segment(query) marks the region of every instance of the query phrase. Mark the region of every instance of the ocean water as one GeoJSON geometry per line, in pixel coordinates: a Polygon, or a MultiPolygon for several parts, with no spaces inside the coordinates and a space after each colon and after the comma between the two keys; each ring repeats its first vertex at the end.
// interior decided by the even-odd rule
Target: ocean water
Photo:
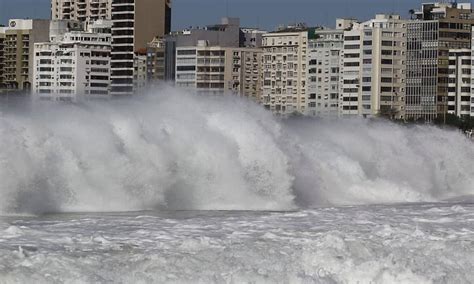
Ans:
{"type": "Polygon", "coordinates": [[[18,216],[0,218],[0,283],[472,283],[474,276],[474,204],[420,204],[361,206],[299,210],[290,212],[210,211],[151,212],[121,213],[54,214],[37,217],[18,216]]]}
{"type": "Polygon", "coordinates": [[[14,101],[0,104],[0,283],[472,283],[474,278],[474,143],[457,130],[421,125],[401,125],[378,119],[313,119],[297,117],[285,119],[276,117],[249,101],[234,97],[197,96],[172,89],[159,89],[156,93],[127,100],[70,104],[14,101]]]}

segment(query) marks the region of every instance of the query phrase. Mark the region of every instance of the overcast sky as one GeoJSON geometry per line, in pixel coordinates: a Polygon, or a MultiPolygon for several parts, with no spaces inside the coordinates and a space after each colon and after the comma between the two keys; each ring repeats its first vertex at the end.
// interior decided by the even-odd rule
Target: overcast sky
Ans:
{"type": "MultiPolygon", "coordinates": [[[[336,17],[351,17],[363,20],[371,18],[375,13],[388,12],[400,13],[403,17],[408,17],[408,10],[420,7],[422,2],[431,2],[420,0],[173,0],[173,30],[179,29],[191,26],[201,26],[218,22],[221,16],[229,15],[241,18],[242,26],[254,27],[258,26],[270,30],[281,24],[300,22],[305,22],[310,25],[320,25],[333,26],[336,17]]],[[[5,24],[9,18],[50,18],[50,0],[0,0],[0,23],[5,24]]]]}

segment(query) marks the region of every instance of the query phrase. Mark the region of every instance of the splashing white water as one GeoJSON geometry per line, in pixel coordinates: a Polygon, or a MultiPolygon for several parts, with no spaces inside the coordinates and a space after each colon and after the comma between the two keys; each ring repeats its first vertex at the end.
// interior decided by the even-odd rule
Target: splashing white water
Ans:
{"type": "Polygon", "coordinates": [[[193,96],[168,89],[160,91],[164,94],[135,99],[100,103],[94,102],[79,105],[43,104],[33,105],[30,111],[7,112],[0,115],[0,212],[7,213],[30,213],[76,211],[122,211],[164,208],[171,209],[218,210],[286,210],[303,206],[435,201],[474,194],[474,145],[459,133],[425,126],[409,127],[360,119],[334,121],[305,119],[280,120],[250,102],[234,97],[219,97],[193,96]]]}

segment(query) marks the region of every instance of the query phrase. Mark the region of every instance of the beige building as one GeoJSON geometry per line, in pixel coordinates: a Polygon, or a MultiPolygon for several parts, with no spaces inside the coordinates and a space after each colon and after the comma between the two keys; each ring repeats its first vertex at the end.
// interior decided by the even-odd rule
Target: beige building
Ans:
{"type": "Polygon", "coordinates": [[[111,19],[111,5],[113,0],[51,0],[51,11],[52,19],[55,20],[61,19],[64,20],[68,19],[72,20],[76,20],[86,22],[92,22],[101,19],[111,19]]]}
{"type": "Polygon", "coordinates": [[[263,52],[263,83],[262,102],[264,107],[277,114],[287,115],[285,114],[299,113],[306,114],[308,106],[308,98],[306,82],[307,76],[307,60],[308,32],[306,28],[294,27],[263,35],[263,40],[262,44],[263,52]]]}
{"type": "Polygon", "coordinates": [[[248,97],[257,102],[261,102],[262,88],[262,67],[261,62],[263,53],[261,49],[249,48],[226,48],[225,69],[226,90],[230,90],[235,94],[236,94],[248,97]]]}
{"type": "Polygon", "coordinates": [[[401,19],[399,15],[377,15],[375,19],[361,23],[354,23],[351,29],[344,32],[344,50],[343,83],[341,109],[341,115],[384,116],[396,119],[404,119],[405,115],[406,71],[406,21],[401,19]]]}
{"type": "MultiPolygon", "coordinates": [[[[33,20],[11,19],[7,27],[0,30],[0,38],[3,38],[3,48],[0,54],[0,89],[8,91],[27,91],[31,89],[33,70],[34,44],[37,42],[49,41],[49,30],[50,20],[33,20]]],[[[2,45],[0,42],[0,49],[2,45]]]]}
{"type": "Polygon", "coordinates": [[[259,49],[231,47],[209,46],[206,41],[199,41],[198,46],[186,47],[178,47],[176,53],[176,86],[184,88],[196,89],[199,92],[212,93],[221,94],[227,92],[249,97],[259,102],[261,95],[261,61],[262,51],[259,49]]]}

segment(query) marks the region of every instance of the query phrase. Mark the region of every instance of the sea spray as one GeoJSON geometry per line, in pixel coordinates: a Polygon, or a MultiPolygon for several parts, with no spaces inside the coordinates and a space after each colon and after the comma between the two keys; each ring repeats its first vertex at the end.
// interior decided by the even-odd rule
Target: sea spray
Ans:
{"type": "Polygon", "coordinates": [[[436,201],[474,194],[474,145],[460,133],[428,126],[403,126],[384,121],[374,121],[360,118],[337,119],[278,118],[250,101],[232,96],[196,96],[168,88],[146,96],[114,101],[100,102],[94,101],[77,104],[37,103],[26,109],[4,111],[0,118],[0,213],[29,213],[87,211],[120,211],[162,209],[212,210],[291,210],[297,207],[312,207],[316,206],[436,201]]]}

